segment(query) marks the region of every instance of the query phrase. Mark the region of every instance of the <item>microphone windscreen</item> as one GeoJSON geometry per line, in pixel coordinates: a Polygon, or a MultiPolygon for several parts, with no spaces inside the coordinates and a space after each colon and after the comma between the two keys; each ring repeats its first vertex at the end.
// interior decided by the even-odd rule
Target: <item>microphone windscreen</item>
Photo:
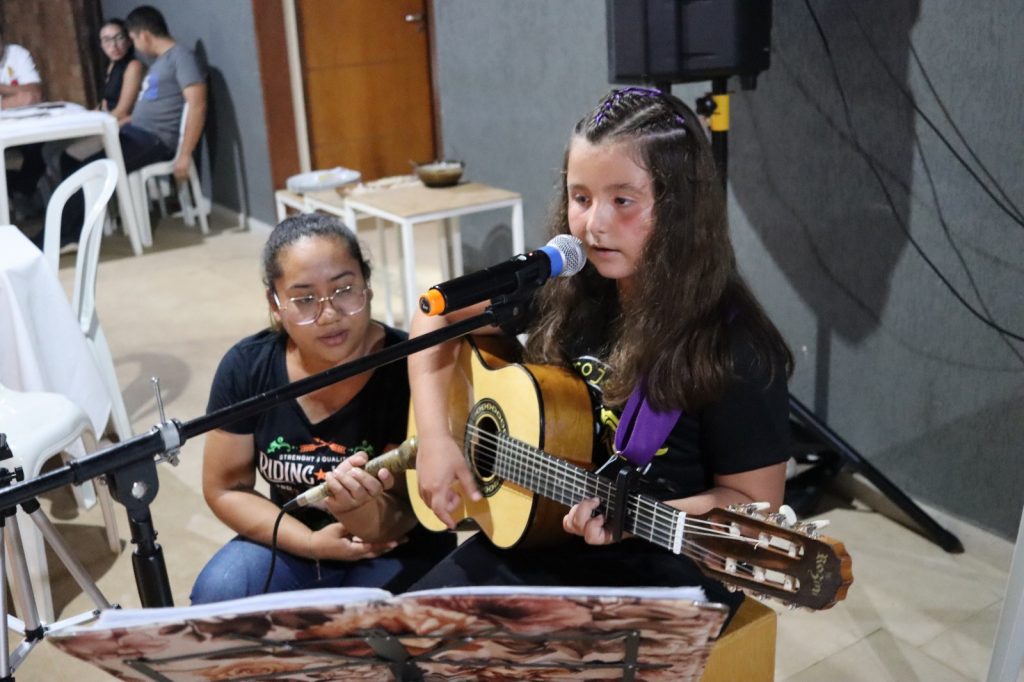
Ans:
{"type": "Polygon", "coordinates": [[[586,258],[580,240],[570,234],[559,234],[550,240],[546,246],[552,248],[557,251],[562,261],[562,266],[557,273],[552,268],[552,276],[569,277],[578,273],[586,263],[586,258]]]}

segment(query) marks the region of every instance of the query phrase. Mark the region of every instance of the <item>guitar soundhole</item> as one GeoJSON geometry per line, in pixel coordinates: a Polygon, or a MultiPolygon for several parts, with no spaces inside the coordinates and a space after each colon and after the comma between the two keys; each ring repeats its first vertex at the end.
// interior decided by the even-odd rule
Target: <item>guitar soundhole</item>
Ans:
{"type": "Polygon", "coordinates": [[[477,430],[471,441],[471,460],[479,478],[486,479],[493,477],[494,473],[494,466],[497,449],[497,437],[500,433],[497,423],[489,417],[485,417],[477,421],[477,430]]]}
{"type": "Polygon", "coordinates": [[[509,432],[507,420],[500,406],[492,399],[484,398],[474,405],[469,414],[465,445],[467,459],[471,465],[484,496],[488,497],[496,493],[501,486],[502,479],[496,476],[496,462],[499,452],[499,447],[509,432]]]}

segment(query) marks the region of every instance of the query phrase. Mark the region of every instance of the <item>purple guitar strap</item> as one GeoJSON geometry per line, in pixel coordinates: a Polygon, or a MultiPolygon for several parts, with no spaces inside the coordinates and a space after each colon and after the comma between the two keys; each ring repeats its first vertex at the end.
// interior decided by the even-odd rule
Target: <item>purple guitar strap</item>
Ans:
{"type": "Polygon", "coordinates": [[[632,392],[623,410],[615,436],[615,451],[638,468],[646,466],[653,458],[656,452],[664,443],[682,413],[681,408],[663,412],[655,410],[647,399],[645,382],[640,382],[632,392]]]}

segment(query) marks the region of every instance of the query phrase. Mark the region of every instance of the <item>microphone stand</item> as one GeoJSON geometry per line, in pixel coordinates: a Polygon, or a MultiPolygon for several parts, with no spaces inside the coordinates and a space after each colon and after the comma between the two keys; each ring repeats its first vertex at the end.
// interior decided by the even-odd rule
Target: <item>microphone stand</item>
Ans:
{"type": "Polygon", "coordinates": [[[43,475],[0,490],[0,513],[4,513],[44,493],[69,484],[80,484],[103,474],[109,478],[112,496],[127,508],[132,542],[136,547],[133,556],[134,575],[143,607],[161,607],[173,605],[166,567],[149,510],[150,503],[155,499],[159,485],[155,464],[167,459],[175,462],[181,444],[191,438],[342,380],[393,362],[430,347],[459,338],[485,326],[508,324],[521,317],[539,282],[519,278],[519,288],[510,294],[495,298],[483,313],[384,349],[189,421],[164,420],[146,433],[76,460],[43,475]]]}

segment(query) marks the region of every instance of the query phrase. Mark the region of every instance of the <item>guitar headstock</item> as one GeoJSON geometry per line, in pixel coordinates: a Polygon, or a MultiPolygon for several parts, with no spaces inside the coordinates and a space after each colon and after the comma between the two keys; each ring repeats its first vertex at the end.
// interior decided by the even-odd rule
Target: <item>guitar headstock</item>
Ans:
{"type": "Polygon", "coordinates": [[[796,522],[794,517],[784,513],[765,514],[767,504],[735,505],[728,510],[714,509],[704,514],[687,516],[684,546],[684,553],[694,559],[706,575],[759,595],[769,596],[790,605],[816,610],[826,609],[845,598],[853,579],[851,558],[842,543],[817,532],[828,522],[796,522]]]}

